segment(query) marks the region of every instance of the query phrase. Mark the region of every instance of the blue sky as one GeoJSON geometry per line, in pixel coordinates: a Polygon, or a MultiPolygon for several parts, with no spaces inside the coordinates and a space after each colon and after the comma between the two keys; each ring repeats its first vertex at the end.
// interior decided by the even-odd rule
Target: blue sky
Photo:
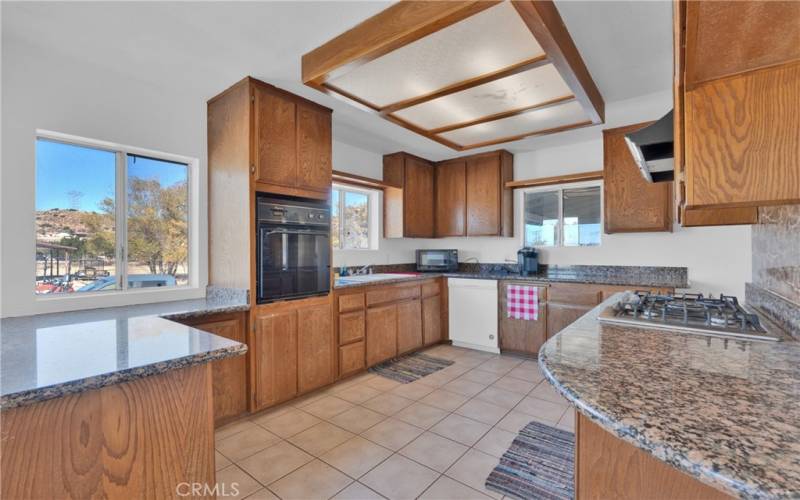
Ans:
{"type": "MultiPolygon", "coordinates": [[[[115,153],[85,147],[38,139],[36,145],[36,210],[45,210],[56,208],[74,208],[87,211],[97,211],[99,202],[106,197],[114,198],[115,172],[115,153]],[[80,196],[76,196],[70,192],[79,192],[80,196]]],[[[128,156],[128,176],[159,180],[164,187],[186,179],[187,166],[146,158],[128,156]]]]}

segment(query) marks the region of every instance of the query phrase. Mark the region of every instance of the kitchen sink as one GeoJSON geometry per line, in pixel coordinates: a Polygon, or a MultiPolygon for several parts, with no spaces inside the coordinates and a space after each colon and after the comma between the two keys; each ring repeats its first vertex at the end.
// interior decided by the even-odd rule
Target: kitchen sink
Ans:
{"type": "Polygon", "coordinates": [[[341,277],[336,279],[336,284],[361,284],[403,278],[415,277],[419,274],[401,273],[375,273],[377,274],[355,275],[341,277]]]}

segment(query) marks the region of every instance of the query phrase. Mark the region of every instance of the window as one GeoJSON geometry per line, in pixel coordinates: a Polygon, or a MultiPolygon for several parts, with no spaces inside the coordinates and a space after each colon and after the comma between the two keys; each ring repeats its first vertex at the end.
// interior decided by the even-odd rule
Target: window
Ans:
{"type": "Polygon", "coordinates": [[[372,227],[375,222],[373,214],[377,213],[374,207],[377,202],[377,192],[373,191],[334,185],[331,200],[331,230],[332,248],[337,249],[372,249],[376,248],[374,235],[377,234],[377,228],[372,227]]]}
{"type": "Polygon", "coordinates": [[[190,267],[190,185],[191,171],[197,160],[115,146],[98,142],[41,133],[36,142],[36,227],[35,290],[36,295],[90,292],[108,292],[147,288],[173,288],[191,284],[190,267]]]}
{"type": "Polygon", "coordinates": [[[524,246],[552,247],[557,246],[596,246],[600,244],[601,224],[601,200],[600,185],[530,191],[524,193],[524,246]]]}

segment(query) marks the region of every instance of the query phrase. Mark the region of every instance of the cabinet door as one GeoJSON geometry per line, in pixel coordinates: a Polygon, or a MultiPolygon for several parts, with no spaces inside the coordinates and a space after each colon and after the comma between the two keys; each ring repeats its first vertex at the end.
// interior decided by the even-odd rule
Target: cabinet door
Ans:
{"type": "Polygon", "coordinates": [[[365,315],[364,311],[356,311],[349,313],[343,313],[338,316],[339,326],[339,344],[342,345],[350,343],[364,338],[365,330],[365,315]]]}
{"type": "Polygon", "coordinates": [[[649,183],[644,180],[625,142],[624,135],[650,124],[644,123],[603,131],[604,143],[604,220],[606,233],[672,231],[672,182],[649,183]]]}
{"type": "Polygon", "coordinates": [[[365,342],[361,341],[339,347],[339,376],[340,378],[362,370],[365,368],[365,342]]]}
{"type": "Polygon", "coordinates": [[[330,189],[332,172],[331,161],[332,148],[331,131],[331,113],[305,104],[297,104],[297,187],[319,191],[326,191],[330,189]]]}
{"type": "Polygon", "coordinates": [[[500,350],[536,354],[546,340],[548,321],[547,306],[544,300],[547,292],[544,287],[538,287],[539,307],[538,320],[529,320],[508,318],[507,287],[514,283],[502,282],[500,285],[499,302],[500,300],[498,338],[500,350]]]}
{"type": "Polygon", "coordinates": [[[298,391],[302,393],[332,383],[334,379],[334,360],[335,352],[331,305],[327,303],[297,309],[298,335],[298,391]]]}
{"type": "Polygon", "coordinates": [[[592,309],[592,307],[553,303],[548,303],[546,315],[547,331],[547,338],[550,338],[571,324],[592,309]]]}
{"type": "Polygon", "coordinates": [[[393,357],[397,355],[397,306],[395,304],[367,309],[366,326],[366,356],[367,366],[371,366],[377,363],[393,357]]]}
{"type": "Polygon", "coordinates": [[[254,88],[255,104],[255,141],[256,181],[286,186],[295,186],[297,178],[296,103],[256,84],[254,88]]]}
{"type": "MultiPolygon", "coordinates": [[[[215,424],[224,421],[247,411],[247,387],[246,356],[241,356],[235,357],[213,362],[212,367],[214,406],[214,416],[215,424]]],[[[244,326],[241,317],[191,325],[195,328],[242,343],[245,342],[244,326]]]]}
{"type": "Polygon", "coordinates": [[[428,345],[440,342],[442,338],[441,311],[441,295],[433,295],[435,296],[426,297],[422,301],[423,344],[428,345]]]}
{"type": "Polygon", "coordinates": [[[436,200],[435,233],[436,237],[459,236],[466,236],[466,160],[460,159],[441,163],[436,166],[436,200]]]}
{"type": "Polygon", "coordinates": [[[501,180],[500,160],[498,155],[489,155],[472,157],[467,161],[466,172],[467,236],[495,236],[501,233],[501,190],[500,186],[501,180]]]}
{"type": "Polygon", "coordinates": [[[255,318],[255,336],[253,360],[256,364],[255,377],[255,402],[257,408],[264,408],[292,398],[297,394],[297,312],[293,310],[284,312],[267,314],[255,318]]]}
{"type": "Polygon", "coordinates": [[[418,299],[397,304],[397,350],[399,355],[423,346],[422,317],[421,301],[418,299]]]}
{"type": "Polygon", "coordinates": [[[431,164],[422,160],[408,156],[405,163],[404,192],[404,237],[434,237],[434,172],[431,164]]]}

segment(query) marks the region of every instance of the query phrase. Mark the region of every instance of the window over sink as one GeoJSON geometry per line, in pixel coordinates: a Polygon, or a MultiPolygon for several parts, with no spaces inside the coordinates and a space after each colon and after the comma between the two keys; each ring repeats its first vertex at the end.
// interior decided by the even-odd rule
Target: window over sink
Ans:
{"type": "Polygon", "coordinates": [[[378,198],[378,191],[333,184],[331,200],[331,239],[333,250],[362,250],[377,249],[377,217],[379,212],[377,208],[378,198]]]}
{"type": "Polygon", "coordinates": [[[194,284],[194,224],[197,218],[193,210],[196,195],[193,181],[199,164],[195,159],[47,132],[38,132],[36,140],[35,223],[36,229],[35,278],[34,291],[37,296],[125,293],[133,289],[184,288],[194,284]]]}
{"type": "Polygon", "coordinates": [[[601,244],[602,217],[601,186],[597,184],[582,184],[573,186],[538,188],[525,191],[523,201],[524,245],[538,247],[554,247],[597,246],[601,244]]]}

